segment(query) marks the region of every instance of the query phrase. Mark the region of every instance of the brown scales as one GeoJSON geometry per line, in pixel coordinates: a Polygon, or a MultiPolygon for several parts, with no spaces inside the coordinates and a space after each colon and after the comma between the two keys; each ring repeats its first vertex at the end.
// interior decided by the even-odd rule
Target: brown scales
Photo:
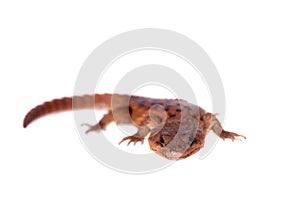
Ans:
{"type": "Polygon", "coordinates": [[[235,140],[242,138],[247,139],[243,136],[232,132],[224,131],[216,116],[208,112],[203,109],[184,100],[176,99],[156,99],[137,96],[122,95],[116,94],[96,94],[92,95],[76,96],[68,98],[56,99],[37,106],[27,113],[24,119],[23,126],[26,127],[35,120],[48,114],[71,110],[88,109],[104,109],[108,111],[96,125],[82,124],[89,127],[86,133],[103,130],[112,122],[119,124],[130,124],[136,126],[138,130],[137,133],[131,136],[124,137],[119,144],[129,139],[128,145],[131,143],[143,142],[145,137],[149,135],[148,140],[151,150],[168,159],[177,160],[185,158],[199,151],[204,145],[206,135],[211,130],[221,138],[235,140]]]}

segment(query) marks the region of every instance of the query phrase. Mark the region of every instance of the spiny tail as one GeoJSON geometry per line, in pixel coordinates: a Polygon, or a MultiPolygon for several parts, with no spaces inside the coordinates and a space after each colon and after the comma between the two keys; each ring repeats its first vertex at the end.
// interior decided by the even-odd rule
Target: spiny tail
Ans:
{"type": "Polygon", "coordinates": [[[110,94],[96,94],[94,95],[75,96],[73,97],[66,97],[59,99],[55,99],[51,101],[49,101],[37,106],[29,111],[25,117],[23,123],[23,127],[25,128],[32,122],[40,118],[49,114],[67,111],[73,110],[88,109],[101,109],[110,108],[111,96],[110,94]]]}

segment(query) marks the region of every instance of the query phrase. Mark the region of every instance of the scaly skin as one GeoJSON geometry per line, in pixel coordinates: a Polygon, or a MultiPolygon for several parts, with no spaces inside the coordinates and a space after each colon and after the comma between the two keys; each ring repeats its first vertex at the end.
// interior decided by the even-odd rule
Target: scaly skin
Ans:
{"type": "Polygon", "coordinates": [[[188,157],[200,150],[204,145],[206,135],[211,130],[221,138],[224,139],[228,138],[234,140],[241,138],[247,139],[243,136],[232,132],[224,131],[216,116],[208,112],[203,109],[184,100],[178,99],[156,99],[137,96],[133,96],[116,94],[96,94],[90,95],[67,97],[60,99],[55,99],[37,106],[27,113],[24,119],[23,126],[26,127],[35,120],[48,114],[72,110],[87,109],[104,109],[108,111],[96,125],[82,124],[89,127],[86,133],[103,130],[112,122],[119,124],[130,124],[136,126],[138,129],[137,133],[131,136],[124,137],[119,143],[129,140],[128,144],[140,142],[143,143],[145,137],[150,134],[148,141],[151,149],[158,154],[168,159],[177,160],[188,157]]]}

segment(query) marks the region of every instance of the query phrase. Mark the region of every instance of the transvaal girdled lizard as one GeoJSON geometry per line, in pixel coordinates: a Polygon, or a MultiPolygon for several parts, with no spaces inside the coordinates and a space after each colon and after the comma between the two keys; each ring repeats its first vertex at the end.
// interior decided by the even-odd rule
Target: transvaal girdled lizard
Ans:
{"type": "Polygon", "coordinates": [[[204,145],[206,135],[211,130],[222,139],[228,138],[234,140],[247,137],[230,132],[224,130],[214,114],[207,112],[203,109],[184,100],[178,99],[158,99],[134,96],[115,94],[97,94],[90,95],[67,97],[50,101],[37,106],[27,113],[24,119],[23,126],[26,127],[33,121],[48,114],[70,110],[89,109],[106,109],[108,111],[96,125],[83,124],[90,128],[85,132],[104,130],[113,121],[117,124],[131,124],[137,127],[137,133],[131,136],[124,137],[120,142],[121,143],[126,140],[129,140],[128,144],[139,142],[143,143],[146,136],[149,135],[148,140],[151,150],[168,159],[177,160],[190,156],[200,150],[204,145]]]}

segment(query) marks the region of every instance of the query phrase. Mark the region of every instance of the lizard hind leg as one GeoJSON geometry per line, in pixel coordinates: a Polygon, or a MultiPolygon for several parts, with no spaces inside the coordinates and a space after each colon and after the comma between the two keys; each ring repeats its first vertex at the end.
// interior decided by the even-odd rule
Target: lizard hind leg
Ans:
{"type": "Polygon", "coordinates": [[[120,144],[126,140],[129,140],[128,144],[127,145],[127,146],[131,143],[133,142],[134,146],[137,142],[141,142],[141,144],[143,144],[145,137],[149,134],[150,130],[148,127],[139,127],[137,133],[133,134],[135,135],[128,136],[123,138],[119,143],[120,144]]]}
{"type": "Polygon", "coordinates": [[[114,121],[114,117],[113,116],[112,111],[109,111],[109,112],[102,117],[102,118],[97,124],[93,125],[86,123],[81,124],[81,126],[87,126],[88,128],[85,133],[87,134],[93,131],[98,131],[105,130],[108,125],[112,122],[114,121]]]}

